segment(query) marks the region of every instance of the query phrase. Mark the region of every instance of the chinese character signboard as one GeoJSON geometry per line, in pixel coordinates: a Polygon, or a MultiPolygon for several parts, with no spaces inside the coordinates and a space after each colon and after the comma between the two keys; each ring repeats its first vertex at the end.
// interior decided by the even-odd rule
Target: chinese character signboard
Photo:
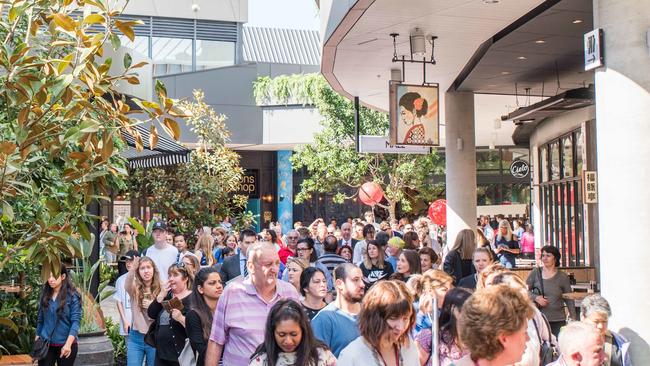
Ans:
{"type": "Polygon", "coordinates": [[[589,32],[584,35],[584,53],[585,71],[591,70],[599,67],[604,66],[603,41],[603,33],[602,29],[596,29],[590,32],[589,32]]]}
{"type": "Polygon", "coordinates": [[[397,145],[439,146],[439,89],[437,84],[425,85],[409,85],[391,81],[389,93],[390,99],[390,144],[397,145]]]}
{"type": "Polygon", "coordinates": [[[585,203],[597,203],[598,198],[597,194],[597,176],[595,171],[585,171],[584,174],[584,195],[585,195],[584,199],[585,203]]]}

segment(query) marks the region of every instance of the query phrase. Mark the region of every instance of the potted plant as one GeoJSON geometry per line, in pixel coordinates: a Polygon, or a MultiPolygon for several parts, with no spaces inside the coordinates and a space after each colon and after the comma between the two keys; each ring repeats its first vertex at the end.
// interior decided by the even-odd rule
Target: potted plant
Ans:
{"type": "Polygon", "coordinates": [[[90,258],[95,238],[91,233],[90,240],[86,240],[81,237],[70,236],[71,245],[80,249],[81,258],[77,260],[78,265],[77,269],[71,271],[71,277],[82,298],[83,312],[78,338],[78,350],[76,362],[81,365],[113,365],[114,360],[112,343],[106,334],[106,326],[100,304],[105,299],[112,295],[114,291],[107,288],[108,280],[99,284],[97,293],[94,297],[91,291],[93,276],[99,276],[98,270],[101,260],[91,264],[90,258]]]}

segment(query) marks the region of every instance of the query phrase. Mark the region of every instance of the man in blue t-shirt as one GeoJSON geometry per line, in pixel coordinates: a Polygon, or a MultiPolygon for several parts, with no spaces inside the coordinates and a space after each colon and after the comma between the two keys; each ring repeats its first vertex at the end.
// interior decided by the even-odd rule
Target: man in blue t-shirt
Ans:
{"type": "Polygon", "coordinates": [[[360,269],[352,264],[348,263],[344,263],[337,266],[334,271],[335,282],[335,286],[337,293],[337,299],[321,310],[313,319],[311,323],[315,336],[326,344],[331,350],[334,355],[338,357],[341,351],[360,335],[357,322],[359,311],[360,313],[361,303],[365,290],[365,285],[363,281],[363,275],[360,269]]]}

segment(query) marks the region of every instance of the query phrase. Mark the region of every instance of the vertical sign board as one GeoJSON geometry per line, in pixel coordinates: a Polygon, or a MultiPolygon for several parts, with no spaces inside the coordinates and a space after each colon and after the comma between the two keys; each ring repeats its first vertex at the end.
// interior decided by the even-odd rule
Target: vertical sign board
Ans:
{"type": "Polygon", "coordinates": [[[604,57],[603,48],[604,44],[603,39],[603,29],[596,29],[589,32],[584,35],[584,53],[585,71],[591,70],[599,67],[604,66],[604,57]]]}
{"type": "Polygon", "coordinates": [[[584,189],[584,195],[585,193],[584,202],[587,203],[597,203],[598,199],[597,192],[597,175],[595,171],[585,171],[584,175],[585,179],[584,180],[585,184],[584,189]]]}

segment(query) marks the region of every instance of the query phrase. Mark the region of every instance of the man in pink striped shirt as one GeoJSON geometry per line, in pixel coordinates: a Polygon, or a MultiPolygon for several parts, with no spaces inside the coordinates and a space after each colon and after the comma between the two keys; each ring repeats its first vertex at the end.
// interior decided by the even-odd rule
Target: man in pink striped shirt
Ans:
{"type": "Polygon", "coordinates": [[[267,315],[273,305],[282,298],[289,298],[299,301],[299,294],[291,284],[278,280],[280,260],[274,246],[267,243],[255,243],[248,251],[247,267],[249,276],[232,282],[226,287],[218,302],[213,321],[211,333],[206,353],[206,365],[217,365],[222,358],[223,364],[228,366],[249,365],[249,359],[259,344],[263,343],[267,315]]]}

